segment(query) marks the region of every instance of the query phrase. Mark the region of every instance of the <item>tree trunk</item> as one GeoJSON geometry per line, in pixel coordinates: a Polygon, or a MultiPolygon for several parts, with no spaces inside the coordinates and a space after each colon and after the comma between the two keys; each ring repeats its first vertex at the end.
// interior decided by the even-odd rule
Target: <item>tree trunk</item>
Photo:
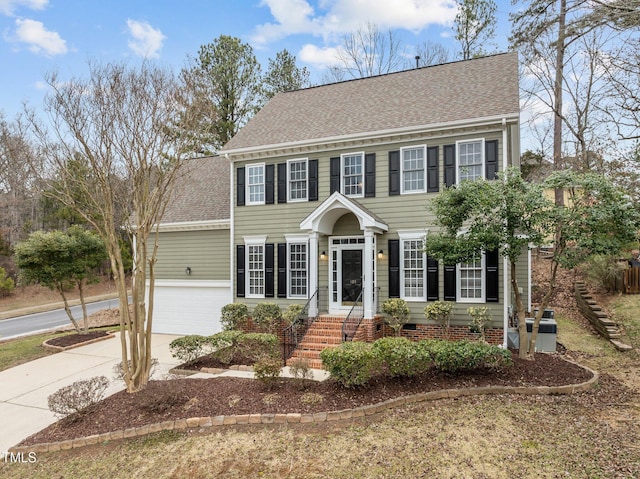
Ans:
{"type": "Polygon", "coordinates": [[[519,348],[519,358],[524,359],[534,359],[528,356],[527,351],[528,337],[526,325],[526,316],[524,306],[522,299],[522,295],[520,292],[516,274],[516,263],[511,260],[510,265],[511,283],[515,298],[517,312],[518,324],[519,348]]]}
{"type": "Polygon", "coordinates": [[[73,325],[77,333],[81,333],[80,328],[71,311],[65,294],[64,293],[63,285],[62,284],[58,284],[57,289],[58,287],[58,291],[63,299],[64,305],[64,309],[69,318],[73,325]]]}
{"type": "Polygon", "coordinates": [[[548,289],[541,302],[538,309],[538,312],[535,316],[532,331],[527,350],[527,355],[529,359],[533,359],[535,352],[535,347],[540,323],[545,310],[549,304],[551,297],[555,291],[557,271],[559,265],[556,260],[552,260],[551,267],[551,275],[548,289]]]}
{"type": "Polygon", "coordinates": [[[89,332],[88,331],[88,318],[85,299],[84,297],[83,286],[83,282],[84,281],[81,280],[77,281],[77,283],[82,308],[83,316],[83,328],[85,333],[89,332]]]}
{"type": "MultiPolygon", "coordinates": [[[[554,88],[554,116],[553,139],[553,152],[554,170],[558,171],[562,169],[562,142],[563,138],[562,133],[563,120],[562,116],[563,100],[563,78],[566,30],[566,0],[560,0],[560,10],[558,20],[558,36],[556,42],[556,58],[554,88]]],[[[555,204],[559,206],[564,206],[564,191],[560,188],[555,188],[555,204]]]]}

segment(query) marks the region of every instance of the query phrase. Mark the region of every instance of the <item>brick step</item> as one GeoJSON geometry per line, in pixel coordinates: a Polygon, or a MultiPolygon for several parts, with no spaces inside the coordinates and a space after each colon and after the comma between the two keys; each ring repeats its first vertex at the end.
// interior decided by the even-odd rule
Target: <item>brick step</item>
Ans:
{"type": "Polygon", "coordinates": [[[339,344],[334,344],[312,343],[307,343],[305,344],[301,343],[296,349],[294,353],[298,351],[310,351],[318,353],[323,350],[329,348],[337,347],[339,344]]]}
{"type": "Polygon", "coordinates": [[[297,357],[297,358],[310,359],[319,359],[320,357],[319,355],[322,350],[327,348],[322,348],[324,349],[316,350],[304,350],[298,349],[293,353],[292,358],[297,357]]]}
{"type": "Polygon", "coordinates": [[[318,324],[314,323],[308,330],[308,332],[313,331],[326,331],[333,332],[337,331],[340,332],[342,328],[342,323],[326,323],[318,324]]]}
{"type": "Polygon", "coordinates": [[[339,345],[342,341],[341,335],[333,336],[328,336],[313,334],[307,334],[304,338],[299,344],[299,346],[303,346],[307,344],[316,344],[335,345],[339,345]]]}

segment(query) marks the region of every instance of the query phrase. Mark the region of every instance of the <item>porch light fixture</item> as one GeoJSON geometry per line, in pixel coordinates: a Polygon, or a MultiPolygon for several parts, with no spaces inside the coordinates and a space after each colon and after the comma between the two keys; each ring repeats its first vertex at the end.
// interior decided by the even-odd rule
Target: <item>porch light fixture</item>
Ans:
{"type": "Polygon", "coordinates": [[[188,275],[190,275],[192,270],[191,269],[189,266],[187,268],[186,266],[185,273],[188,275]]]}
{"type": "Polygon", "coordinates": [[[381,259],[383,258],[383,251],[381,248],[378,252],[378,258],[381,259]]]}
{"type": "Polygon", "coordinates": [[[326,258],[326,252],[324,251],[322,251],[320,257],[323,260],[327,259],[326,258]]]}

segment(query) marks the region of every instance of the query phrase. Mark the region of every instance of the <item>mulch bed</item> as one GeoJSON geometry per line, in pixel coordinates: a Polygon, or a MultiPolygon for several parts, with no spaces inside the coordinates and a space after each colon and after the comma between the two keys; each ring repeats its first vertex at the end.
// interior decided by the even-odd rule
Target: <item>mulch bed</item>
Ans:
{"type": "Polygon", "coordinates": [[[537,354],[535,361],[524,361],[514,357],[514,365],[500,372],[480,371],[472,374],[446,375],[433,372],[409,379],[397,379],[380,376],[361,388],[345,389],[332,380],[321,382],[279,379],[273,387],[267,388],[258,380],[237,378],[183,379],[151,381],[145,390],[132,395],[122,391],[105,399],[91,409],[90,413],[77,417],[70,416],[24,440],[21,445],[59,441],[189,417],[248,414],[309,413],[355,408],[384,401],[392,398],[437,390],[490,386],[555,386],[585,382],[592,377],[591,373],[565,360],[559,354],[537,354]]]}
{"type": "Polygon", "coordinates": [[[79,333],[66,335],[51,339],[47,340],[47,344],[52,346],[65,347],[75,346],[89,341],[107,336],[109,336],[109,332],[105,331],[90,331],[86,333],[79,333]]]}

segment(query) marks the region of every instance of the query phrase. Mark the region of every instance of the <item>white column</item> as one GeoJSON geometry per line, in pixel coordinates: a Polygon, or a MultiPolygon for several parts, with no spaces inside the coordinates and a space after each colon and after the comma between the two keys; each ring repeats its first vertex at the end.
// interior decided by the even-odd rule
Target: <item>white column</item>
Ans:
{"type": "Polygon", "coordinates": [[[373,244],[374,232],[368,229],[365,229],[364,234],[365,242],[363,260],[363,282],[362,286],[363,290],[363,301],[364,319],[372,319],[374,316],[373,293],[373,261],[374,257],[373,244]]]}
{"type": "MultiPolygon", "coordinates": [[[[308,294],[311,295],[315,293],[318,286],[318,232],[311,232],[309,235],[309,252],[308,256],[309,264],[309,275],[308,294]]],[[[309,306],[308,316],[315,318],[318,314],[318,298],[316,295],[316,300],[311,302],[309,306]]]]}

